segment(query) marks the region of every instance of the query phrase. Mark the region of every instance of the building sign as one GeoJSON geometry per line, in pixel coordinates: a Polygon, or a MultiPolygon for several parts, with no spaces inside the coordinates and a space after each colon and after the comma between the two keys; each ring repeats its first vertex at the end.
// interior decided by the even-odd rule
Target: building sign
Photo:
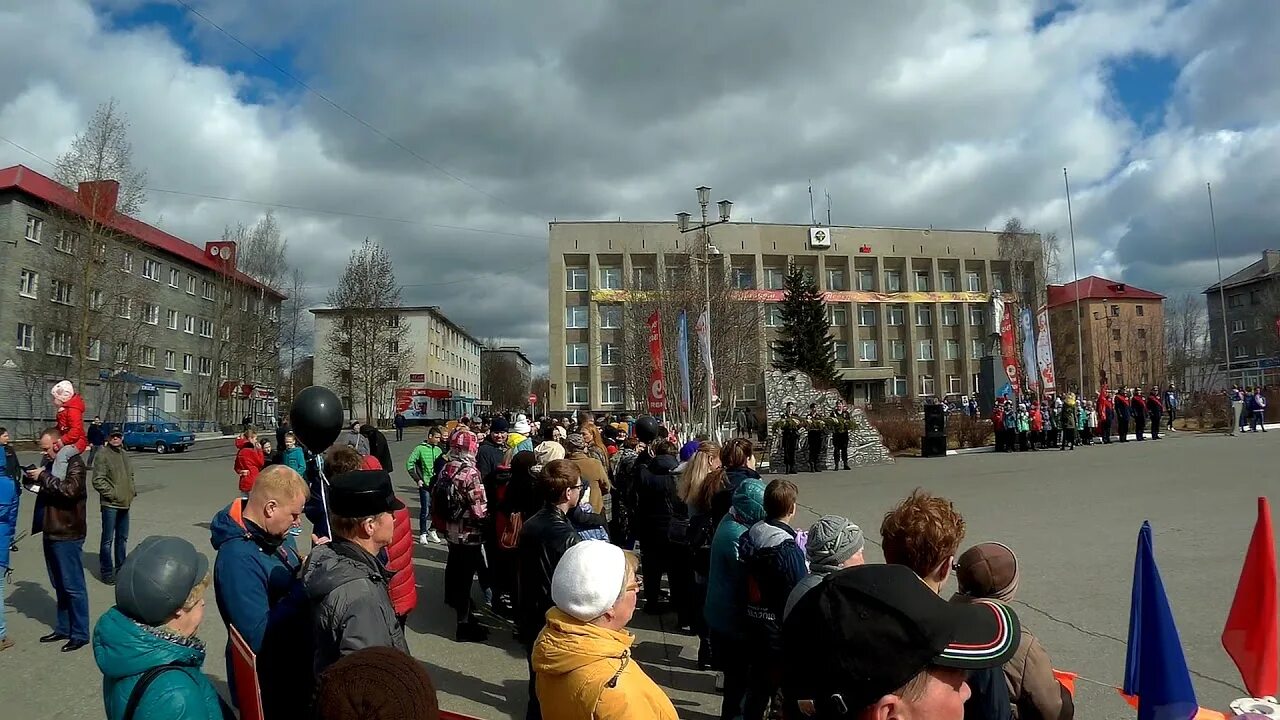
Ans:
{"type": "Polygon", "coordinates": [[[394,390],[396,412],[403,415],[408,420],[426,420],[432,417],[431,412],[435,405],[433,400],[448,399],[453,395],[449,389],[425,388],[398,388],[394,390]]]}
{"type": "MultiPolygon", "coordinates": [[[[848,302],[865,303],[945,302],[954,303],[965,302],[984,303],[990,300],[991,294],[984,292],[950,291],[920,292],[914,291],[887,293],[868,291],[828,291],[823,294],[825,302],[832,303],[848,302]]],[[[592,290],[591,297],[592,302],[607,303],[619,303],[631,300],[658,300],[663,295],[658,291],[592,290]]],[[[729,292],[733,299],[760,302],[781,302],[785,295],[785,290],[738,290],[729,292]]],[[[1004,297],[1008,300],[1014,300],[1015,296],[1005,292],[1004,297]]]]}
{"type": "Polygon", "coordinates": [[[425,373],[411,373],[409,377],[409,383],[425,383],[425,373]]]}

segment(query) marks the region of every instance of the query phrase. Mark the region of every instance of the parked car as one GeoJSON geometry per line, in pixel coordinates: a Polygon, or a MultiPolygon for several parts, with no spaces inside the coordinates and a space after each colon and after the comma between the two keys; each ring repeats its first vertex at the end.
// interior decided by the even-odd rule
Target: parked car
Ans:
{"type": "Polygon", "coordinates": [[[123,446],[127,449],[153,449],[158,453],[163,454],[171,450],[179,452],[184,451],[195,443],[194,433],[183,431],[175,423],[152,423],[128,422],[123,424],[122,433],[123,446]]]}

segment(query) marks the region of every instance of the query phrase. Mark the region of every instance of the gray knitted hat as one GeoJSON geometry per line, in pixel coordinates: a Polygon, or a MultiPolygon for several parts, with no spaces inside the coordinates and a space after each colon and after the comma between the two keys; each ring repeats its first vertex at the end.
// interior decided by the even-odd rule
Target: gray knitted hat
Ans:
{"type": "Polygon", "coordinates": [[[864,531],[844,517],[827,515],[820,518],[810,529],[806,546],[806,554],[815,571],[836,569],[865,547],[864,531]]]}

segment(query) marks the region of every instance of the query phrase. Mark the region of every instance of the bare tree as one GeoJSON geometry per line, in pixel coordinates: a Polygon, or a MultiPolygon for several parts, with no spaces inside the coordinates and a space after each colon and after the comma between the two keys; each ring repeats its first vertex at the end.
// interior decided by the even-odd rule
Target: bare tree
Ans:
{"type": "MultiPolygon", "coordinates": [[[[528,396],[531,379],[526,369],[522,368],[519,360],[510,353],[482,352],[480,367],[480,388],[481,396],[493,402],[493,409],[498,412],[528,407],[528,396]]],[[[482,344],[486,350],[495,351],[504,345],[499,339],[487,338],[482,344]]]]}
{"type": "Polygon", "coordinates": [[[146,201],[145,188],[147,178],[146,171],[133,166],[132,146],[128,136],[129,124],[127,117],[118,109],[116,100],[112,98],[98,106],[85,131],[76,136],[70,149],[55,161],[55,179],[74,190],[80,182],[94,182],[110,179],[119,183],[119,190],[114,207],[123,214],[135,215],[146,201]]]}
{"type": "Polygon", "coordinates": [[[1207,349],[1203,342],[1207,332],[1207,317],[1203,296],[1198,293],[1187,292],[1165,300],[1164,307],[1166,372],[1170,381],[1177,382],[1181,388],[1185,383],[1191,368],[1208,362],[1207,349]]]}
{"type": "Polygon", "coordinates": [[[328,305],[337,311],[338,317],[326,346],[317,349],[330,373],[338,377],[354,412],[358,398],[364,405],[365,418],[372,422],[378,418],[376,410],[389,410],[395,385],[408,369],[411,350],[408,341],[409,326],[401,321],[398,310],[401,306],[401,288],[396,282],[391,258],[380,245],[366,238],[360,247],[352,252],[345,271],[327,298],[328,305]]]}
{"type": "Polygon", "coordinates": [[[307,353],[312,342],[313,332],[312,315],[306,311],[310,303],[308,288],[301,270],[296,268],[291,271],[286,294],[288,298],[283,305],[280,315],[280,348],[282,364],[289,369],[288,386],[282,388],[281,398],[290,404],[296,393],[307,386],[297,383],[300,378],[297,370],[300,361],[307,353]]]}
{"type": "Polygon", "coordinates": [[[546,404],[548,400],[550,391],[550,377],[548,372],[541,372],[533,377],[530,384],[530,393],[538,396],[540,406],[535,408],[535,412],[540,409],[545,412],[547,408],[546,404]]]}

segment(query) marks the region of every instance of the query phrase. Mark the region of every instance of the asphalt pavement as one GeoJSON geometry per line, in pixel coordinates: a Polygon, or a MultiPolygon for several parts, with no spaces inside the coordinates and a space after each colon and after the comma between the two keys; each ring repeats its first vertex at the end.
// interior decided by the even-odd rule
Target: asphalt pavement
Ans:
{"type": "MultiPolygon", "coordinates": [[[[1078,672],[1077,718],[1131,718],[1133,713],[1110,687],[1122,682],[1134,551],[1140,523],[1150,519],[1155,533],[1155,550],[1202,706],[1223,710],[1243,693],[1238,673],[1218,643],[1255,516],[1256,497],[1275,487],[1278,435],[1223,436],[1175,433],[1160,441],[1018,454],[981,454],[931,459],[903,458],[893,465],[799,476],[801,512],[796,525],[805,527],[824,512],[847,515],[867,531],[869,561],[881,561],[876,539],[884,512],[914,488],[923,487],[954,500],[968,525],[964,545],[999,539],[1018,552],[1022,579],[1015,607],[1025,625],[1042,640],[1057,667],[1078,672]]],[[[50,630],[55,609],[38,538],[25,537],[33,502],[25,496],[20,519],[20,540],[5,598],[9,635],[18,645],[0,654],[0,693],[7,716],[41,720],[103,717],[100,677],[89,648],[68,655],[35,640],[50,630]]],[[[521,717],[526,695],[526,667],[522,652],[505,627],[491,618],[491,640],[485,645],[455,643],[453,613],[442,602],[444,546],[415,548],[420,603],[408,623],[410,649],[436,681],[443,707],[483,718],[521,717]]],[[[131,546],[153,533],[185,537],[213,558],[208,536],[209,518],[237,494],[230,440],[213,440],[180,455],[133,454],[140,490],[131,515],[131,546]]],[[[632,629],[639,638],[634,653],[650,675],[670,693],[682,718],[717,717],[719,702],[711,674],[696,670],[696,639],[669,631],[674,615],[658,618],[637,612],[632,629]]],[[[112,589],[96,579],[99,523],[96,497],[91,497],[84,558],[93,621],[112,604],[112,589]]],[[[224,630],[211,596],[200,636],[209,647],[205,670],[225,694],[224,630]]],[[[416,518],[417,497],[402,469],[393,474],[416,518]]],[[[418,435],[411,431],[391,449],[399,465],[408,456],[418,435]]],[[[34,453],[23,452],[22,462],[34,462],[34,453]]]]}

